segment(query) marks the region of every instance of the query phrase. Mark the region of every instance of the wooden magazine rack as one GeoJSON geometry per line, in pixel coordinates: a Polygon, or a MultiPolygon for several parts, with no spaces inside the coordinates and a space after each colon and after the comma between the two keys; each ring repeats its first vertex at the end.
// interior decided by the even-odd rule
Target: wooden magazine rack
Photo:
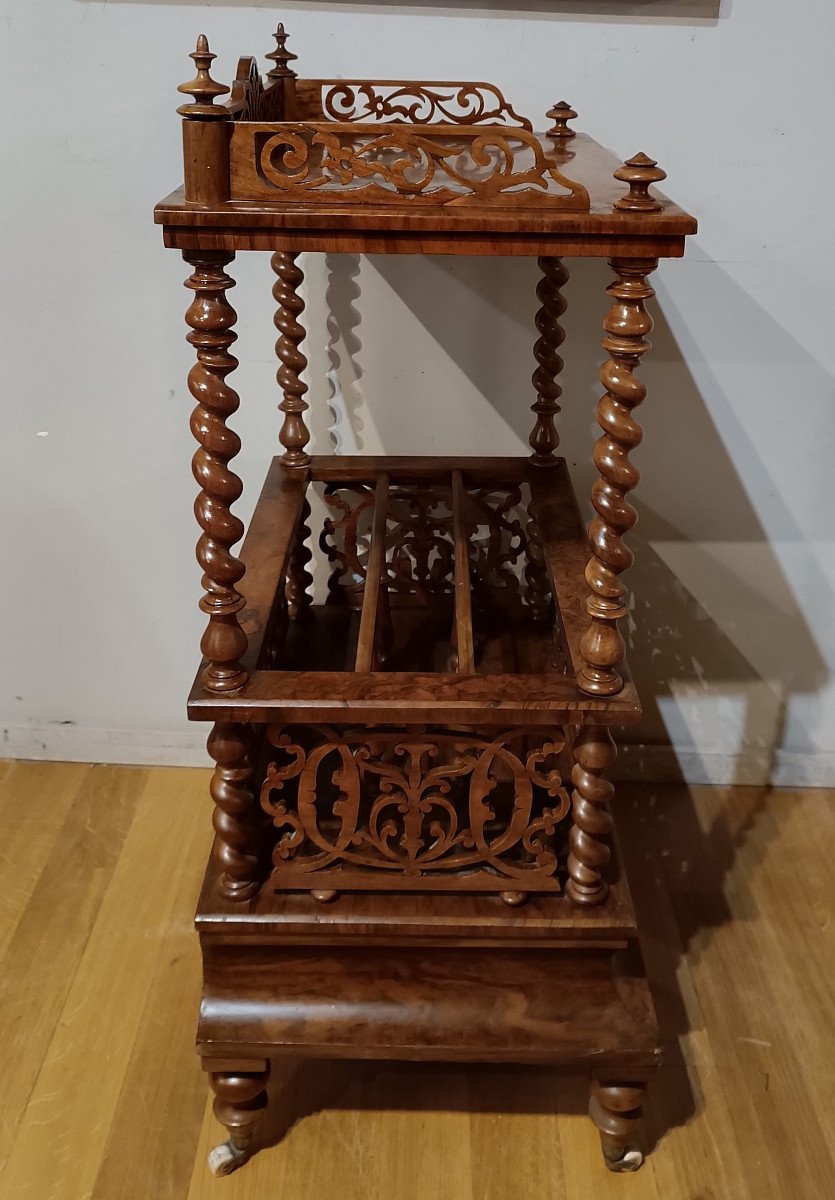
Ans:
{"type": "Polygon", "coordinates": [[[569,125],[577,113],[560,101],[541,135],[488,83],[298,79],[281,25],[264,81],[253,59],[242,58],[231,90],[211,78],[207,39],[197,39],[195,79],[182,86],[185,185],[155,209],[165,238],[193,267],[187,323],[197,359],[190,372],[203,586],[204,658],[188,704],[190,718],[211,722],[216,843],[197,911],[206,977],[197,1044],[230,1138],[211,1154],[212,1169],[224,1174],[250,1155],[272,1058],[282,1055],[542,1062],[591,1077],[591,1111],[610,1168],[633,1169],[641,1163],[639,1128],[644,1089],[661,1056],[654,1012],[637,951],[637,929],[626,882],[611,846],[612,728],[640,720],[640,704],[622,663],[627,596],[621,577],[633,558],[623,539],[636,519],[627,497],[639,476],[628,455],[643,436],[633,412],[646,393],[634,370],[649,347],[648,278],[661,256],[679,257],[696,221],[650,188],[665,176],[644,154],[622,163],[569,125]],[[529,458],[347,457],[307,453],[301,252],[525,254],[539,259],[534,419],[529,458]],[[238,250],[269,250],[274,271],[282,454],[273,461],[239,556],[232,552],[245,530],[232,510],[243,486],[230,465],[241,444],[227,423],[240,402],[227,377],[236,365],[228,267],[238,250]],[[593,525],[584,531],[564,461],[556,456],[565,256],[608,257],[614,273],[605,328],[593,525]],[[317,551],[328,572],[327,597],[315,600],[310,565],[317,551]],[[313,491],[329,514],[312,536],[313,491]]]}

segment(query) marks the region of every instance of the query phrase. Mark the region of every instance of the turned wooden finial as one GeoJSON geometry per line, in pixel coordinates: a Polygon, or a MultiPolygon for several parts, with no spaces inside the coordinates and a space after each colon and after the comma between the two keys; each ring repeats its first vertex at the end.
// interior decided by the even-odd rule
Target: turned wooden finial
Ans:
{"type": "Polygon", "coordinates": [[[576,135],[576,131],[568,127],[567,121],[577,118],[578,114],[566,101],[561,100],[546,112],[546,116],[554,121],[554,126],[545,132],[548,137],[563,140],[572,138],[576,135]]]}
{"type": "Polygon", "coordinates": [[[277,44],[276,49],[266,55],[267,59],[273,61],[275,65],[268,73],[268,78],[273,80],[290,77],[295,78],[297,73],[288,66],[290,62],[296,60],[298,56],[286,49],[287,34],[283,24],[279,22],[274,37],[277,44]]]}
{"type": "Polygon", "coordinates": [[[666,179],[666,172],[659,168],[656,162],[643,153],[639,153],[624,163],[614,174],[614,178],[629,184],[629,193],[615,201],[615,208],[620,210],[649,212],[661,210],[662,206],[660,201],[653,195],[649,193],[649,185],[666,179]]]}
{"type": "Polygon", "coordinates": [[[202,34],[197,37],[196,49],[190,55],[196,66],[196,77],[189,82],[179,85],[177,91],[194,97],[193,103],[180,106],[176,112],[186,117],[208,119],[218,118],[223,119],[229,115],[223,107],[214,107],[214,99],[229,92],[229,87],[212,79],[210,75],[210,67],[216,55],[210,52],[206,36],[202,34]]]}

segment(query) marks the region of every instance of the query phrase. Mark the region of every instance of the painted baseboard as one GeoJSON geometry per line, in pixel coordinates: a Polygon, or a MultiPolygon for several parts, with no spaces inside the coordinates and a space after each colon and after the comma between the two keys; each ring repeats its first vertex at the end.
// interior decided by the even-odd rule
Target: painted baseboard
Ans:
{"type": "MultiPolygon", "coordinates": [[[[661,744],[635,744],[621,745],[614,777],[624,780],[665,783],[762,785],[767,784],[785,787],[835,787],[835,754],[821,751],[808,753],[750,748],[738,753],[707,752],[661,744]]],[[[87,727],[62,723],[3,727],[0,739],[0,757],[40,760],[120,763],[136,765],[205,766],[211,764],[204,746],[208,728],[203,722],[175,730],[132,730],[87,727]]]]}
{"type": "Polygon", "coordinates": [[[92,728],[69,723],[50,723],[43,725],[4,726],[0,735],[0,757],[33,760],[48,760],[78,762],[96,762],[137,765],[193,766],[207,766],[211,764],[205,746],[209,727],[202,723],[175,730],[92,728]]]}
{"type": "Polygon", "coordinates": [[[703,752],[695,748],[674,747],[669,744],[621,744],[613,777],[624,780],[661,783],[682,782],[694,785],[739,785],[791,787],[835,787],[835,754],[821,751],[808,753],[757,747],[746,748],[737,753],[703,752]]]}

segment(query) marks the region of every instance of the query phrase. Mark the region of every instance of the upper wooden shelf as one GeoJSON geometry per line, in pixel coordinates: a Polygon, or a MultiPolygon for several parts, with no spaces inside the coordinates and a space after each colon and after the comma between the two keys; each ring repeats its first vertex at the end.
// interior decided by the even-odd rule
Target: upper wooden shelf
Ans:
{"type": "Polygon", "coordinates": [[[666,175],[643,154],[623,163],[588,136],[574,132],[569,123],[577,114],[563,101],[548,111],[553,124],[541,134],[507,102],[497,86],[488,82],[342,79],[299,79],[291,69],[283,26],[279,28],[273,68],[262,82],[255,59],[243,57],[227,103],[215,102],[231,89],[210,78],[212,56],[202,35],[195,52],[196,78],[180,87],[193,101],[182,106],[185,184],[157,206],[154,219],[164,227],[165,244],[185,249],[296,249],[400,252],[614,254],[658,257],[682,255],[686,236],[696,231],[696,220],[653,188],[666,175]]]}

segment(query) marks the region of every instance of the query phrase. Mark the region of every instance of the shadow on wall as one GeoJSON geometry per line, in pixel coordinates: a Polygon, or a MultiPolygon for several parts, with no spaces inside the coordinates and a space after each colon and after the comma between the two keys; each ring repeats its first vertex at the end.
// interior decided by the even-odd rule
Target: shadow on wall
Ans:
{"type": "MultiPolygon", "coordinates": [[[[770,539],[799,543],[804,539],[787,508],[770,499],[769,532],[765,530],[731,457],[749,464],[757,458],[745,429],[732,419],[733,405],[709,373],[696,347],[687,352],[712,403],[709,410],[663,312],[673,306],[662,285],[660,301],[653,302],[653,348],[639,371],[650,391],[637,415],[648,432],[634,457],[645,478],[632,498],[640,521],[629,540],[637,559],[626,577],[632,600],[632,623],[627,633],[629,664],[646,707],[643,725],[623,742],[622,774],[637,778],[687,779],[760,784],[772,778],[775,753],[783,743],[786,701],[793,695],[816,693],[827,678],[824,663],[770,539]],[[711,413],[721,414],[722,435],[711,413]]],[[[368,261],[523,445],[533,422],[529,411],[536,271],[530,260],[379,256],[368,261]],[[502,337],[489,337],[491,316],[504,325],[502,337]]],[[[597,434],[593,405],[601,389],[596,377],[609,271],[603,262],[568,260],[564,386],[560,434],[581,504],[595,477],[590,450],[597,434]]],[[[357,256],[328,256],[329,342],[337,419],[333,430],[340,450],[362,451],[362,430],[356,423],[362,399],[361,297],[357,256]]],[[[798,374],[814,370],[805,352],[715,264],[701,263],[698,269],[710,272],[710,293],[719,311],[734,313],[740,328],[758,328],[770,354],[798,367],[798,374]]],[[[411,442],[398,414],[420,402],[421,379],[398,379],[398,405],[367,397],[381,443],[390,453],[426,452],[411,442]]],[[[468,446],[449,445],[447,453],[468,453],[468,446]]]]}
{"type": "Polygon", "coordinates": [[[330,390],[329,405],[334,416],[328,431],[338,454],[361,454],[363,429],[361,413],[363,398],[361,385],[362,369],[360,357],[361,343],[357,331],[362,317],[356,303],[361,298],[359,255],[330,255],[326,256],[327,284],[325,298],[327,317],[327,379],[330,390]]]}
{"type": "MultiPolygon", "coordinates": [[[[757,912],[746,881],[767,851],[775,829],[768,805],[773,756],[783,742],[786,705],[792,696],[816,692],[826,680],[824,663],[770,540],[803,541],[789,509],[770,500],[767,533],[734,461],[765,475],[747,431],[735,420],[733,397],[726,397],[693,344],[681,348],[665,314],[685,329],[662,283],[653,305],[653,347],[639,371],[650,390],[638,414],[648,433],[634,457],[646,477],[633,496],[640,522],[629,540],[637,559],[625,578],[633,598],[628,658],[645,705],[644,723],[623,748],[624,775],[641,780],[641,786],[619,785],[615,800],[621,847],[642,929],[642,944],[665,1045],[664,1066],[648,1097],[647,1124],[650,1145],[703,1109],[699,1067],[681,1048],[694,1023],[678,984],[684,953],[696,962],[717,928],[757,912]],[[729,781],[758,785],[723,789],[689,787],[680,780],[708,777],[716,764],[699,764],[699,750],[724,723],[730,732],[724,773],[729,781]],[[689,730],[678,709],[687,712],[704,704],[704,729],[689,730]],[[662,775],[677,786],[657,786],[662,775]]],[[[536,271],[530,259],[379,257],[369,261],[461,373],[523,444],[530,432],[536,271]],[[489,335],[493,319],[502,336],[489,335]]],[[[582,1081],[556,1082],[549,1073],[522,1067],[486,1070],[477,1078],[458,1067],[435,1067],[405,1080],[398,1068],[364,1068],[362,1080],[335,1066],[329,1082],[350,1106],[372,1103],[402,1109],[437,1107],[439,1093],[452,1111],[518,1111],[535,1113],[582,1112],[586,1098],[582,1081]]],[[[601,391],[594,364],[601,362],[600,336],[610,272],[602,261],[566,260],[572,275],[565,291],[562,445],[580,498],[587,496],[596,473],[591,458],[595,402],[601,391]]],[[[329,256],[330,338],[338,337],[349,392],[343,420],[349,425],[361,395],[363,341],[360,261],[354,256],[329,256]]],[[[739,329],[758,329],[761,357],[778,359],[807,380],[819,367],[719,266],[701,261],[697,268],[718,312],[733,314],[739,329]]],[[[405,446],[402,411],[418,403],[422,378],[403,376],[397,405],[368,400],[380,440],[392,452],[421,452],[423,445],[405,446]]],[[[307,1111],[292,1100],[285,1126],[307,1111]]],[[[313,1094],[308,1104],[340,1104],[313,1094]]],[[[293,1080],[284,1083],[290,1096],[298,1094],[293,1080]]]]}

